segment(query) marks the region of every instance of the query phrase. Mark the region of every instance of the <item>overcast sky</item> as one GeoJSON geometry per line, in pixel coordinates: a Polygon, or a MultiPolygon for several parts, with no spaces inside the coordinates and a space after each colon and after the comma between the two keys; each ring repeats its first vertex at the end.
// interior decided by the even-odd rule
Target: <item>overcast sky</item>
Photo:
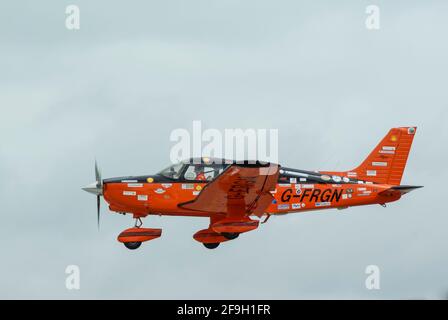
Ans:
{"type": "Polygon", "coordinates": [[[446,40],[448,3],[439,1],[236,1],[55,1],[5,1],[0,4],[0,181],[1,219],[0,298],[121,298],[132,299],[183,298],[306,299],[349,298],[444,298],[448,296],[447,213],[446,204],[448,121],[448,44],[446,40]],[[192,129],[192,120],[202,120],[205,128],[242,128],[279,129],[279,160],[282,165],[310,170],[350,169],[360,162],[392,126],[419,126],[402,184],[425,185],[387,208],[376,206],[275,217],[258,229],[211,252],[191,238],[195,232],[208,226],[207,218],[148,217],[144,226],[163,227],[163,236],[133,252],[116,241],[117,234],[134,224],[132,218],[110,213],[103,201],[101,231],[97,231],[95,197],[79,189],[94,180],[93,163],[96,156],[105,177],[155,173],[169,164],[170,134],[176,128],[192,129]],[[81,29],[73,32],[65,28],[65,6],[77,3],[81,11],[81,29]],[[381,268],[381,291],[368,291],[365,287],[365,267],[374,264],[381,268]],[[381,15],[381,30],[370,31],[365,28],[366,5],[378,4],[381,15]],[[65,286],[67,264],[81,267],[81,290],[69,292],[65,286]]]}

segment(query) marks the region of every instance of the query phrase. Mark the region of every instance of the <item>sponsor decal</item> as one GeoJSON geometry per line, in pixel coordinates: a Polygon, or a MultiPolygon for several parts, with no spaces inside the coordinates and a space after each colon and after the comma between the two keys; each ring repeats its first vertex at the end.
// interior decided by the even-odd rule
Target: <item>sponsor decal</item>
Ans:
{"type": "Polygon", "coordinates": [[[342,196],[344,190],[340,189],[338,190],[329,188],[327,189],[303,189],[300,195],[294,193],[292,189],[288,189],[283,192],[281,196],[281,202],[288,202],[292,199],[296,199],[300,202],[304,202],[306,199],[310,202],[332,202],[334,201],[339,202],[342,196]]]}
{"type": "Polygon", "coordinates": [[[195,189],[194,188],[194,184],[182,184],[182,189],[187,190],[195,189]]]}
{"type": "Polygon", "coordinates": [[[128,185],[126,186],[131,187],[143,187],[143,184],[141,183],[128,183],[128,185]]]}
{"type": "Polygon", "coordinates": [[[297,185],[295,191],[296,195],[300,195],[302,192],[301,187],[300,189],[300,185],[297,185]]]}
{"type": "Polygon", "coordinates": [[[373,167],[374,166],[387,167],[388,163],[386,162],[372,162],[373,167]]]}
{"type": "Polygon", "coordinates": [[[331,202],[318,202],[314,204],[316,205],[314,206],[319,207],[324,207],[331,206],[331,202]]]}
{"type": "Polygon", "coordinates": [[[148,179],[147,177],[147,182],[150,183],[154,182],[154,179],[150,177],[148,179]]]}
{"type": "Polygon", "coordinates": [[[198,185],[197,187],[196,185],[196,191],[201,191],[202,190],[202,186],[198,185]]]}
{"type": "Polygon", "coordinates": [[[347,175],[349,177],[357,177],[357,173],[355,172],[348,172],[347,175]]]}
{"type": "Polygon", "coordinates": [[[292,209],[301,209],[303,207],[301,203],[294,203],[291,205],[292,209]]]}
{"type": "Polygon", "coordinates": [[[338,176],[332,176],[333,181],[334,181],[338,183],[342,181],[342,178],[338,176]]]}
{"type": "Polygon", "coordinates": [[[272,194],[276,194],[277,193],[277,189],[274,190],[269,192],[272,194]]]}
{"type": "Polygon", "coordinates": [[[348,194],[343,194],[342,197],[343,201],[344,200],[348,199],[348,194]]]}
{"type": "Polygon", "coordinates": [[[314,184],[302,184],[301,187],[303,189],[314,189],[314,184]]]}
{"type": "Polygon", "coordinates": [[[380,150],[379,153],[382,154],[395,154],[395,151],[385,150],[380,150]]]}
{"type": "Polygon", "coordinates": [[[139,181],[137,180],[123,180],[120,182],[125,183],[136,183],[139,181]]]}
{"type": "Polygon", "coordinates": [[[281,183],[282,184],[277,184],[281,187],[291,187],[291,186],[290,182],[289,184],[281,183]]]}
{"type": "Polygon", "coordinates": [[[278,210],[287,210],[291,207],[287,204],[280,204],[282,205],[278,205],[278,210]]]}
{"type": "Polygon", "coordinates": [[[300,182],[305,182],[308,180],[305,178],[300,178],[300,182]]]}
{"type": "Polygon", "coordinates": [[[392,142],[396,142],[398,139],[396,135],[392,135],[394,136],[391,136],[391,140],[392,142]]]}
{"type": "Polygon", "coordinates": [[[194,191],[192,192],[194,196],[196,196],[200,194],[200,191],[194,191]]]}
{"type": "Polygon", "coordinates": [[[173,186],[172,185],[171,183],[164,183],[160,185],[162,186],[162,187],[167,189],[173,186]]]}
{"type": "Polygon", "coordinates": [[[158,194],[162,194],[166,192],[166,190],[161,188],[157,188],[159,189],[155,189],[154,192],[158,194]]]}
{"type": "Polygon", "coordinates": [[[332,184],[332,187],[337,188],[339,188],[343,186],[340,184],[332,184]]]}
{"type": "Polygon", "coordinates": [[[383,146],[382,149],[384,151],[395,151],[396,149],[396,147],[392,146],[383,146]]]}
{"type": "Polygon", "coordinates": [[[147,201],[148,199],[148,195],[138,195],[137,197],[138,201],[147,201]]]}
{"type": "Polygon", "coordinates": [[[136,192],[134,191],[123,191],[123,195],[128,196],[135,196],[136,194],[136,192]]]}
{"type": "Polygon", "coordinates": [[[352,188],[349,188],[345,191],[349,194],[350,193],[353,193],[353,189],[352,188]]]}
{"type": "Polygon", "coordinates": [[[368,175],[366,176],[375,176],[377,175],[377,171],[375,170],[367,170],[366,174],[368,175]]]}

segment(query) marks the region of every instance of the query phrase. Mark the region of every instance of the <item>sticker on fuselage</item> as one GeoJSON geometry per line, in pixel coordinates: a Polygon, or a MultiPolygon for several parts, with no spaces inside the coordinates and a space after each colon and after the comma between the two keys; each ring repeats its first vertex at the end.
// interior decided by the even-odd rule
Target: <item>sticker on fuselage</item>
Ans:
{"type": "Polygon", "coordinates": [[[302,184],[301,187],[303,189],[314,189],[314,184],[302,184]]]}
{"type": "Polygon", "coordinates": [[[187,190],[195,189],[194,188],[194,184],[182,184],[182,189],[187,190]]]}
{"type": "Polygon", "coordinates": [[[301,209],[305,207],[305,204],[303,203],[293,203],[291,206],[292,209],[296,210],[301,209]]]}
{"type": "Polygon", "coordinates": [[[137,197],[138,201],[147,201],[148,199],[148,195],[138,195],[137,197]]]}
{"type": "Polygon", "coordinates": [[[316,205],[314,206],[319,207],[324,207],[331,206],[331,202],[318,202],[314,204],[316,205]]]}
{"type": "Polygon", "coordinates": [[[135,196],[136,194],[136,192],[134,191],[123,191],[123,195],[128,196],[135,196]]]}
{"type": "Polygon", "coordinates": [[[128,183],[128,187],[143,187],[143,184],[141,183],[128,183]]]}
{"type": "Polygon", "coordinates": [[[367,170],[366,172],[367,176],[375,176],[377,175],[377,171],[375,170],[367,170]]]}

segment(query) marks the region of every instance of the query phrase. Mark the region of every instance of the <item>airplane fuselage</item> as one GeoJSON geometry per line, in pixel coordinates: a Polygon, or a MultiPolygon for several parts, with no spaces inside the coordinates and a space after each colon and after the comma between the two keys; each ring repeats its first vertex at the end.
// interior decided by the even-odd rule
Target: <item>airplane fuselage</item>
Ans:
{"type": "MultiPolygon", "coordinates": [[[[332,209],[332,208],[343,209],[354,206],[373,204],[383,204],[400,199],[401,195],[385,195],[379,194],[392,186],[387,185],[375,184],[346,177],[333,176],[320,173],[289,169],[283,170],[275,189],[271,193],[273,197],[272,202],[265,211],[266,214],[277,215],[315,210],[332,209]],[[290,173],[295,173],[296,177],[292,177],[290,173]]],[[[210,214],[178,208],[178,204],[194,200],[206,186],[209,182],[193,181],[171,181],[158,175],[150,176],[116,178],[104,180],[104,198],[109,204],[112,211],[123,213],[131,213],[138,218],[150,215],[190,216],[208,217],[210,214]]]]}

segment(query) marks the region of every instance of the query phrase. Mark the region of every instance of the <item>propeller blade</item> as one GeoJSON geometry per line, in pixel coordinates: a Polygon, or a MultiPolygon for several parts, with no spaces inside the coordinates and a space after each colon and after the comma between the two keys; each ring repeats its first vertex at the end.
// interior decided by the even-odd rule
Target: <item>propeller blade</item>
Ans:
{"type": "Polygon", "coordinates": [[[102,189],[102,184],[101,173],[98,167],[97,161],[95,159],[95,176],[97,184],[97,187],[98,189],[102,189]]]}
{"type": "Polygon", "coordinates": [[[100,227],[100,203],[101,203],[100,199],[100,195],[98,195],[97,198],[97,221],[98,231],[100,227]]]}

